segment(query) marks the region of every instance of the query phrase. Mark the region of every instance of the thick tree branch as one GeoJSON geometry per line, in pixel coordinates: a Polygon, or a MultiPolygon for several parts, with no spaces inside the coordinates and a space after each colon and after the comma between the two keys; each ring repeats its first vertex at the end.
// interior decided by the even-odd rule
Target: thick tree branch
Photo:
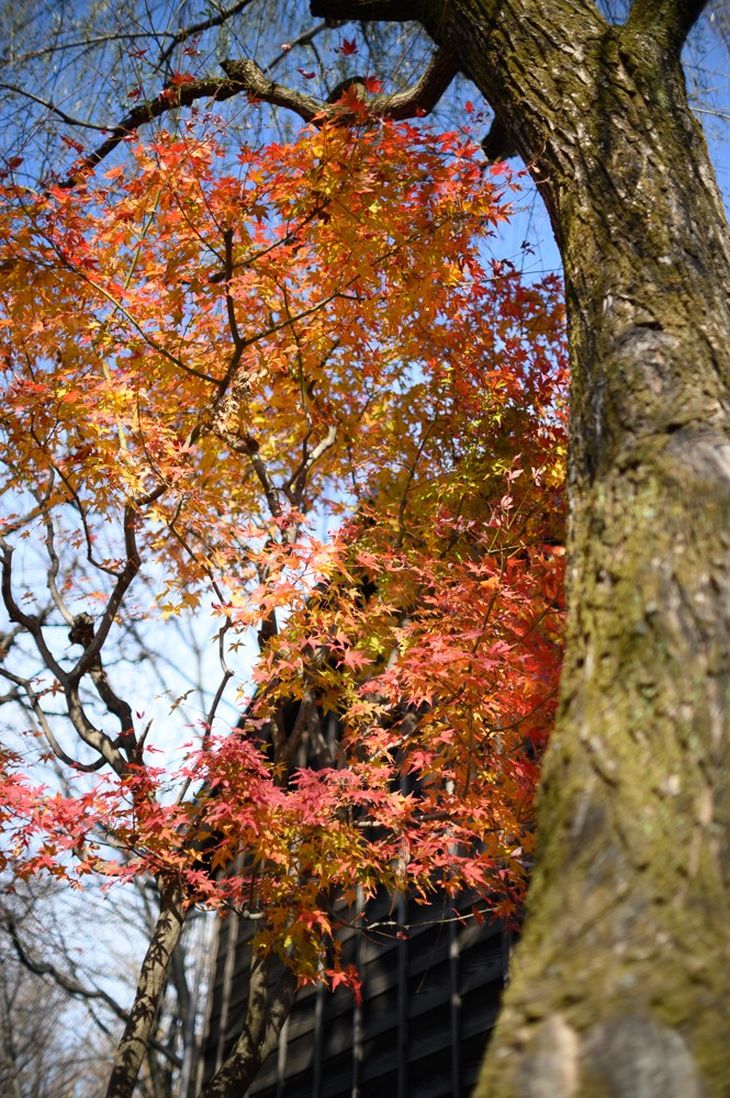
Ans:
{"type": "Polygon", "coordinates": [[[326,109],[326,104],[316,97],[284,86],[268,78],[255,61],[247,60],[223,60],[221,66],[232,84],[237,84],[255,98],[292,110],[306,122],[310,122],[326,109]]]}
{"type": "MultiPolygon", "coordinates": [[[[458,70],[455,58],[444,48],[437,50],[422,76],[413,86],[400,92],[362,97],[369,114],[381,117],[403,119],[430,112],[444,93],[458,70]]],[[[350,114],[330,98],[326,101],[276,83],[268,78],[254,61],[222,61],[222,66],[229,77],[247,85],[249,91],[259,99],[292,110],[308,122],[328,121],[334,119],[347,120],[350,114]]],[[[345,85],[362,83],[361,77],[352,77],[345,85]]]]}
{"type": "MultiPolygon", "coordinates": [[[[73,175],[63,185],[72,186],[79,182],[84,172],[92,169],[104,159],[126,138],[141,126],[175,108],[192,105],[196,101],[204,98],[221,101],[243,93],[266,102],[292,110],[308,123],[347,117],[337,105],[272,81],[252,59],[240,60],[222,60],[221,65],[226,75],[225,79],[210,77],[168,86],[155,98],[136,106],[112,129],[104,142],[80,161],[73,175]]],[[[412,87],[401,92],[374,95],[366,100],[369,112],[381,117],[403,119],[431,111],[459,69],[455,60],[447,50],[439,49],[419,80],[412,87]]]]}
{"type": "Polygon", "coordinates": [[[490,161],[505,160],[518,155],[514,142],[506,126],[495,115],[488,132],[482,142],[482,147],[485,157],[490,161]]]}
{"type": "Polygon", "coordinates": [[[210,77],[165,87],[158,96],[134,107],[117,125],[110,129],[108,138],[91,153],[80,160],[73,175],[65,181],[65,186],[73,186],[79,182],[84,172],[92,169],[105,158],[126,138],[132,134],[141,126],[161,116],[171,109],[191,105],[198,100],[206,98],[216,101],[222,101],[233,96],[251,90],[237,80],[210,77]]]}
{"type": "MultiPolygon", "coordinates": [[[[117,717],[121,727],[117,745],[123,746],[129,755],[133,757],[136,746],[131,705],[117,695],[109,683],[99,653],[89,668],[89,672],[95,685],[98,695],[110,713],[117,717]]],[[[81,613],[72,619],[69,639],[72,644],[77,644],[87,650],[94,641],[95,637],[93,617],[86,613],[81,613]]]]}
{"type": "Polygon", "coordinates": [[[420,113],[430,113],[444,93],[459,70],[455,57],[446,48],[439,48],[433,56],[423,74],[413,86],[401,92],[377,95],[368,100],[368,108],[371,113],[381,116],[399,120],[412,117],[420,113]]]}
{"type": "Polygon", "coordinates": [[[108,735],[95,727],[88,718],[80,700],[77,687],[67,682],[63,689],[68,713],[74,727],[83,741],[99,753],[112,767],[119,776],[124,776],[128,770],[127,761],[108,735]]]}
{"type": "Polygon", "coordinates": [[[136,517],[134,507],[129,503],[125,505],[123,523],[126,557],[126,562],[118,577],[103,614],[97,631],[93,636],[76,666],[69,675],[69,680],[75,683],[89,670],[100,654],[128,588],[138,573],[141,563],[136,540],[136,517]]]}
{"type": "Polygon", "coordinates": [[[65,181],[64,186],[75,186],[86,172],[91,170],[103,160],[125,139],[139,128],[173,109],[191,105],[199,99],[209,99],[219,102],[243,93],[293,109],[306,121],[310,121],[321,110],[322,102],[313,97],[287,89],[268,79],[253,61],[223,61],[221,64],[228,78],[207,77],[178,84],[168,85],[154,98],[136,106],[111,130],[106,140],[77,164],[74,174],[65,181]]]}
{"type": "Polygon", "coordinates": [[[707,5],[708,0],[663,0],[659,3],[655,0],[634,0],[627,25],[630,30],[651,35],[667,52],[678,55],[691,29],[707,5]]]}
{"type": "Polygon", "coordinates": [[[284,969],[273,987],[267,990],[271,967],[271,958],[254,955],[252,959],[249,987],[249,994],[244,1027],[229,1056],[214,1077],[202,1091],[201,1098],[228,1098],[246,1092],[260,1066],[276,1045],[282,1027],[293,1005],[298,989],[297,978],[289,968],[284,969]]]}
{"type": "Polygon", "coordinates": [[[160,914],[141,969],[134,1002],[117,1053],[106,1093],[106,1098],[131,1098],[134,1091],[139,1071],[148,1047],[172,956],[180,937],[185,918],[182,895],[175,887],[171,887],[162,893],[160,914]]]}

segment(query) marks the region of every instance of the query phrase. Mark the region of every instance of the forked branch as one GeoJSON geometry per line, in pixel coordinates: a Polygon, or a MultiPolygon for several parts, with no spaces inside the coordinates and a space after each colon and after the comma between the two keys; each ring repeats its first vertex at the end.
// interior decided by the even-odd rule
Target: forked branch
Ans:
{"type": "MultiPolygon", "coordinates": [[[[459,69],[454,58],[448,50],[441,48],[435,54],[419,80],[408,89],[390,94],[378,93],[362,98],[369,114],[379,117],[403,119],[430,112],[444,93],[459,69]]],[[[228,60],[221,63],[228,77],[246,85],[250,93],[259,99],[292,110],[306,121],[317,123],[335,119],[345,121],[352,116],[338,104],[290,89],[269,79],[253,60],[235,61],[228,60]]],[[[365,82],[355,78],[347,83],[365,82]]]]}
{"type": "MultiPolygon", "coordinates": [[[[336,118],[346,121],[348,116],[339,106],[271,80],[253,60],[225,60],[220,63],[227,78],[206,77],[168,85],[154,98],[136,106],[112,129],[104,142],[80,161],[74,174],[65,181],[65,185],[72,186],[103,160],[124,140],[139,128],[175,108],[191,105],[199,99],[210,99],[219,102],[243,93],[263,101],[292,110],[307,122],[321,123],[336,118]]],[[[448,50],[439,49],[419,80],[409,89],[391,94],[376,94],[366,98],[367,110],[376,116],[403,119],[431,111],[459,69],[455,60],[448,50]]]]}

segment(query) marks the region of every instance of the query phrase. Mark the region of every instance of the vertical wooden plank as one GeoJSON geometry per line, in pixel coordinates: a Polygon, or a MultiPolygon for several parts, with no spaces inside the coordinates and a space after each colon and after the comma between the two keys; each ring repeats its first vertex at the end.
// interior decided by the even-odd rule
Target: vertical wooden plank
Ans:
{"type": "Polygon", "coordinates": [[[276,1098],[284,1098],[286,1082],[286,1063],[288,1043],[289,1019],[288,1016],[282,1027],[280,1034],[277,1052],[277,1075],[276,1098]]]}
{"type": "MultiPolygon", "coordinates": [[[[353,1007],[352,1067],[352,1075],[351,1098],[361,1098],[361,1078],[363,1055],[363,1020],[362,1005],[355,1001],[353,1007]]],[[[364,950],[363,933],[357,931],[355,964],[362,979],[364,977],[364,950]]],[[[357,926],[359,916],[364,909],[364,900],[362,888],[358,885],[357,890],[355,922],[357,926]]],[[[363,986],[363,995],[366,990],[363,986]]]]}
{"type": "Polygon", "coordinates": [[[323,987],[318,986],[316,991],[315,1002],[313,1045],[313,1077],[312,1098],[321,1098],[323,1055],[323,1026],[324,998],[325,992],[323,987]]]}
{"type": "Polygon", "coordinates": [[[233,985],[233,978],[236,965],[238,940],[239,916],[234,912],[228,917],[228,931],[224,966],[221,1008],[215,1066],[215,1071],[219,1070],[223,1062],[226,1049],[226,1037],[228,1026],[233,985]]]}
{"type": "Polygon", "coordinates": [[[180,1083],[180,1098],[193,1098],[197,1086],[196,1081],[197,1066],[201,1058],[201,1049],[197,1034],[197,1022],[199,1011],[204,969],[210,968],[211,974],[215,972],[215,954],[217,950],[216,924],[211,922],[210,913],[199,912],[194,915],[185,931],[186,950],[193,953],[194,961],[190,985],[190,1000],[184,1022],[183,1042],[184,1054],[180,1083]],[[213,951],[213,966],[210,967],[209,957],[213,951]]]}
{"type": "Polygon", "coordinates": [[[514,946],[514,936],[512,932],[504,928],[500,933],[502,957],[503,986],[507,987],[510,977],[510,968],[511,956],[514,946]]]}
{"type": "Polygon", "coordinates": [[[216,977],[220,961],[221,931],[223,923],[219,917],[215,917],[212,934],[211,949],[211,959],[209,967],[207,997],[202,1035],[199,1047],[198,1061],[196,1066],[193,1093],[197,1094],[202,1087],[205,1075],[206,1061],[206,1046],[210,1039],[216,977]]]}
{"type": "MultiPolygon", "coordinates": [[[[398,975],[397,996],[398,1027],[397,1042],[398,1080],[397,1098],[408,1098],[408,1024],[409,1020],[408,999],[408,941],[406,937],[398,941],[397,952],[398,975]]],[[[400,895],[397,901],[397,921],[403,927],[407,921],[407,905],[404,897],[400,895]]]]}
{"type": "Polygon", "coordinates": [[[461,1059],[460,1052],[461,1030],[460,959],[460,927],[453,919],[448,924],[449,936],[450,1013],[451,1075],[452,1098],[461,1098],[461,1059]]]}

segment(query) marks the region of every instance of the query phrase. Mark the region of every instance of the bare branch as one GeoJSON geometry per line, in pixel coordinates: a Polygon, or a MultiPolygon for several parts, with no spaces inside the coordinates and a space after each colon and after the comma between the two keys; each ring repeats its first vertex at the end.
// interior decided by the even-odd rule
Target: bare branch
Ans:
{"type": "Polygon", "coordinates": [[[22,626],[16,625],[7,632],[0,632],[0,663],[5,660],[15,640],[23,631],[22,626]]]}
{"type": "Polygon", "coordinates": [[[74,618],[57,587],[57,579],[60,566],[60,562],[55,547],[55,532],[52,519],[49,514],[45,519],[46,537],[46,546],[50,564],[47,575],[47,586],[53,603],[68,625],[72,625],[74,618]]]}
{"type": "Polygon", "coordinates": [[[328,19],[355,19],[363,21],[391,21],[398,22],[422,19],[425,13],[426,4],[425,0],[311,0],[310,7],[311,16],[328,19]]]}
{"type": "MultiPolygon", "coordinates": [[[[16,602],[12,588],[12,567],[13,549],[4,538],[0,538],[2,553],[2,597],[9,617],[30,635],[46,668],[54,675],[64,692],[68,714],[79,736],[108,762],[119,775],[126,773],[128,764],[110,737],[95,727],[86,715],[78,695],[78,686],[81,676],[94,669],[97,688],[106,703],[113,703],[112,711],[118,716],[123,725],[123,734],[130,722],[131,710],[116,696],[103,678],[103,670],[97,661],[125,594],[140,567],[135,535],[135,518],[133,508],[128,504],[125,510],[124,527],[127,560],[117,580],[104,612],[97,634],[91,636],[82,656],[73,670],[67,673],[58,662],[46,644],[41,616],[26,614],[16,602]]],[[[70,766],[81,767],[64,754],[55,740],[50,729],[42,724],[38,707],[33,707],[45,736],[55,754],[70,766]]]]}
{"type": "Polygon", "coordinates": [[[92,123],[85,120],[76,118],[70,115],[51,101],[42,98],[22,87],[4,81],[0,83],[0,88],[22,96],[38,104],[56,115],[64,122],[75,127],[91,129],[98,132],[108,132],[108,127],[92,123]]]}
{"type": "Polygon", "coordinates": [[[267,77],[255,61],[247,60],[223,60],[221,66],[231,80],[236,82],[251,95],[266,102],[292,110],[306,122],[310,122],[327,110],[327,104],[321,99],[282,85],[267,77]]]}
{"type": "Polygon", "coordinates": [[[181,29],[172,35],[172,40],[160,55],[158,63],[163,64],[167,61],[176,47],[188,39],[207,30],[220,26],[232,17],[238,14],[251,4],[254,0],[240,0],[230,8],[220,10],[217,14],[181,29]]]}
{"type": "Polygon", "coordinates": [[[331,424],[324,438],[309,452],[305,441],[303,457],[299,465],[284,486],[285,493],[291,496],[296,506],[301,506],[303,496],[308,475],[314,465],[335,443],[337,436],[337,425],[331,424]]]}
{"type": "Polygon", "coordinates": [[[302,45],[308,45],[312,43],[314,38],[333,25],[333,21],[328,20],[319,23],[314,26],[286,44],[286,48],[282,48],[282,51],[274,58],[270,61],[266,67],[267,71],[270,71],[284,60],[293,49],[302,45]]]}
{"type": "MultiPolygon", "coordinates": [[[[120,313],[128,320],[148,345],[159,354],[186,373],[210,384],[218,384],[217,379],[190,366],[159,343],[149,335],[139,323],[117,299],[102,285],[95,282],[81,269],[70,264],[64,255],[59,256],[71,270],[107,300],[120,313]]],[[[78,182],[75,177],[66,183],[71,184],[78,182]]]]}
{"type": "Polygon", "coordinates": [[[128,763],[115,744],[108,735],[95,727],[86,715],[80,700],[76,684],[71,683],[67,680],[64,686],[64,692],[68,714],[75,728],[82,740],[99,753],[112,767],[119,776],[124,776],[128,771],[128,763]]]}
{"type": "Polygon", "coordinates": [[[455,57],[446,48],[439,48],[432,58],[423,74],[413,86],[403,91],[390,94],[378,94],[369,99],[367,104],[370,112],[376,115],[398,120],[413,117],[423,112],[430,113],[444,93],[459,70],[455,57]]]}
{"type": "Polygon", "coordinates": [[[29,680],[20,677],[0,667],[0,675],[13,683],[25,692],[34,715],[38,721],[41,731],[53,753],[64,764],[77,771],[86,772],[93,772],[101,768],[107,760],[103,756],[90,765],[82,763],[67,754],[58,742],[48,721],[47,716],[42,707],[38,696],[35,692],[29,680]]]}
{"type": "Polygon", "coordinates": [[[113,624],[126,592],[139,570],[141,563],[136,541],[136,519],[133,507],[129,503],[125,506],[124,517],[124,533],[127,558],[124,567],[119,575],[96,632],[81,658],[69,676],[69,681],[76,682],[89,670],[100,653],[113,624]]]}
{"type": "Polygon", "coordinates": [[[4,924],[20,963],[35,975],[48,976],[63,990],[74,997],[101,1000],[121,1019],[126,1020],[127,1014],[112,997],[102,990],[86,987],[48,962],[38,960],[30,956],[20,939],[14,920],[9,915],[4,918],[4,924]]]}
{"type": "Polygon", "coordinates": [[[205,719],[206,727],[206,737],[208,736],[216,715],[217,710],[227,685],[233,675],[233,670],[227,665],[225,646],[225,637],[232,625],[231,619],[227,617],[217,635],[219,655],[219,660],[223,674],[205,719]]]}
{"type": "MultiPolygon", "coordinates": [[[[13,917],[6,916],[4,924],[20,963],[29,971],[36,975],[50,977],[57,986],[74,998],[101,1001],[121,1020],[125,1022],[129,1021],[129,1013],[119,1006],[115,999],[102,989],[86,986],[48,962],[37,960],[28,953],[19,937],[13,917]]],[[[181,1066],[179,1058],[163,1045],[155,1041],[150,1041],[151,1045],[177,1066],[181,1066]]]]}
{"type": "Polygon", "coordinates": [[[225,100],[250,89],[239,80],[208,77],[180,84],[168,85],[154,98],[136,106],[116,125],[110,131],[109,137],[91,153],[80,161],[74,174],[64,182],[63,186],[73,186],[82,181],[84,173],[92,169],[112,152],[124,139],[132,134],[141,126],[161,116],[170,110],[191,104],[200,99],[225,100]]]}
{"type": "MultiPolygon", "coordinates": [[[[201,745],[203,749],[207,747],[217,711],[227,686],[234,673],[227,663],[225,647],[225,638],[233,623],[228,616],[217,634],[219,657],[219,662],[223,672],[222,676],[211,704],[205,718],[205,725],[201,745]]],[[[176,797],[176,803],[182,804],[192,783],[192,777],[187,777],[183,783],[176,797]]]]}
{"type": "Polygon", "coordinates": [[[16,532],[21,529],[40,515],[42,514],[47,506],[47,499],[33,508],[25,514],[12,521],[3,522],[2,527],[2,533],[4,537],[16,532]]]}
{"type": "MultiPolygon", "coordinates": [[[[116,578],[117,571],[95,558],[93,550],[93,539],[89,525],[85,506],[77,491],[61,466],[54,463],[52,467],[54,474],[58,476],[69,493],[68,503],[73,505],[78,513],[84,534],[86,549],[86,558],[93,567],[116,578]]],[[[39,446],[43,445],[34,437],[39,446]]]]}
{"type": "Polygon", "coordinates": [[[2,549],[2,576],[0,585],[4,604],[11,621],[19,625],[30,634],[45,665],[57,678],[59,682],[63,684],[67,681],[65,673],[51,652],[46,643],[42,627],[42,621],[40,616],[27,614],[22,611],[15,600],[12,588],[12,561],[14,550],[4,538],[0,537],[0,549],[2,549]]]}
{"type": "MultiPolygon", "coordinates": [[[[72,49],[81,49],[86,50],[93,46],[106,44],[110,42],[119,41],[129,42],[139,39],[149,40],[149,32],[114,33],[101,35],[64,42],[60,42],[18,55],[6,55],[0,58],[0,62],[4,67],[22,65],[30,61],[50,55],[72,49]]],[[[167,31],[156,31],[156,37],[174,37],[174,33],[167,31]]]]}
{"type": "Polygon", "coordinates": [[[281,516],[282,510],[278,494],[278,490],[271,478],[265,463],[261,456],[258,442],[251,436],[247,436],[239,441],[229,440],[234,449],[247,455],[265,494],[271,515],[275,518],[281,516]]]}

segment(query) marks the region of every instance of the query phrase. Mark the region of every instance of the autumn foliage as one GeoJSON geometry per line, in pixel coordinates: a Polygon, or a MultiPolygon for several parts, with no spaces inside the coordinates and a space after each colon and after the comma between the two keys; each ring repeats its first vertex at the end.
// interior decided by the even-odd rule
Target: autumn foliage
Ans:
{"type": "Polygon", "coordinates": [[[510,916],[520,904],[530,857],[532,804],[540,755],[553,720],[561,648],[564,351],[560,284],[552,276],[531,284],[507,261],[490,258],[490,233],[508,215],[515,184],[503,166],[486,167],[468,136],[379,121],[371,126],[307,128],[295,143],[237,150],[194,130],[129,146],[128,162],[74,186],[31,191],[5,178],[0,219],[0,350],[2,358],[3,598],[10,622],[2,673],[27,715],[22,735],[4,752],[0,818],[7,861],[20,876],[43,870],[76,882],[93,872],[114,879],[149,873],[177,883],[190,903],[257,914],[260,943],[286,958],[303,978],[341,978],[335,943],[340,900],[406,888],[422,898],[473,888],[482,908],[510,916]],[[124,636],[133,625],[163,631],[185,615],[209,621],[223,661],[210,710],[189,735],[183,755],[154,751],[170,743],[169,730],[143,716],[149,707],[124,659],[124,636]],[[240,681],[239,649],[252,627],[261,638],[253,691],[240,681]],[[239,679],[241,726],[225,725],[216,706],[230,679],[239,679]]]}

